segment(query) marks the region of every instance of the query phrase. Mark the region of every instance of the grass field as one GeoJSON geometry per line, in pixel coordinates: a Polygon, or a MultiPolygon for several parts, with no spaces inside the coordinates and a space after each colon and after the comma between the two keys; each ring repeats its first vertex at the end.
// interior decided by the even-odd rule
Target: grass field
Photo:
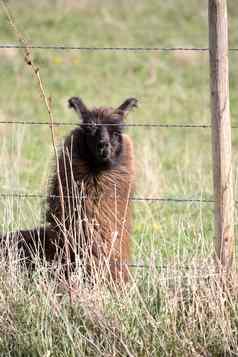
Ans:
{"type": "MultiPolygon", "coordinates": [[[[213,214],[211,204],[187,203],[134,202],[134,261],[151,265],[150,269],[137,269],[133,271],[134,282],[126,291],[114,293],[99,285],[93,289],[78,287],[76,300],[71,307],[64,286],[59,293],[55,281],[48,280],[45,268],[41,266],[32,279],[20,271],[16,261],[9,270],[2,264],[0,298],[0,355],[7,356],[170,356],[236,356],[238,350],[237,305],[235,292],[224,295],[213,275],[203,280],[195,276],[214,272],[208,268],[213,251],[213,214]],[[155,269],[155,265],[167,268],[160,271],[155,269]]],[[[148,53],[33,50],[34,61],[39,67],[47,95],[51,96],[54,119],[58,122],[77,123],[77,119],[67,107],[67,99],[75,95],[81,96],[89,106],[109,105],[116,106],[128,97],[135,96],[139,101],[139,107],[128,119],[129,123],[194,124],[210,124],[209,61],[207,52],[152,52],[148,53]]],[[[161,0],[117,0],[58,0],[33,2],[29,0],[22,2],[10,0],[9,5],[19,29],[31,44],[113,47],[208,47],[207,1],[161,0]]],[[[168,128],[148,128],[134,127],[127,130],[133,139],[136,151],[137,183],[136,197],[158,197],[212,199],[212,181],[210,129],[168,128]]],[[[49,126],[15,125],[0,124],[0,192],[46,193],[53,155],[49,126]]],[[[48,116],[31,70],[25,63],[22,51],[15,49],[0,49],[0,121],[49,121],[48,116]]],[[[44,206],[40,199],[2,198],[0,208],[0,231],[36,226],[40,223],[44,206]]],[[[230,82],[232,122],[235,126],[238,113],[237,94],[237,54],[230,54],[230,82]]],[[[236,28],[238,8],[235,0],[229,0],[230,47],[237,47],[238,35],[236,28]]],[[[0,43],[17,43],[16,39],[2,10],[0,16],[0,43]]],[[[237,160],[238,134],[235,128],[232,132],[235,192],[237,197],[237,160]]],[[[67,126],[55,128],[58,144],[71,127],[67,126]]]]}

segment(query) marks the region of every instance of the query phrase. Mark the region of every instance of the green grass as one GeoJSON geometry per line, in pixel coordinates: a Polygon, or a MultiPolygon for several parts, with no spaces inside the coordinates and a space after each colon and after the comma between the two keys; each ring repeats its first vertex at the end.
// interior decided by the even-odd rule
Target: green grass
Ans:
{"type": "MultiPolygon", "coordinates": [[[[7,272],[10,288],[4,274],[0,308],[6,311],[2,319],[4,333],[0,340],[0,352],[12,351],[12,355],[21,356],[95,355],[116,356],[210,355],[215,356],[232,355],[237,335],[237,321],[232,309],[236,309],[235,298],[229,300],[225,327],[233,315],[227,335],[220,339],[222,323],[216,328],[216,310],[211,312],[211,334],[204,333],[209,326],[205,313],[201,313],[201,326],[194,326],[189,330],[186,324],[187,313],[198,318],[197,311],[192,315],[197,295],[199,308],[204,309],[200,282],[189,282],[189,289],[198,289],[197,294],[189,293],[192,302],[187,311],[181,310],[178,300],[173,309],[170,293],[176,288],[159,282],[161,275],[152,271],[150,277],[142,270],[135,270],[135,283],[124,296],[119,296],[117,301],[105,288],[100,296],[103,311],[87,306],[82,299],[77,300],[71,311],[65,293],[59,303],[57,299],[57,289],[50,280],[46,286],[60,305],[61,312],[60,317],[54,315],[50,300],[41,289],[43,279],[41,275],[30,281],[19,272],[19,280],[15,287],[12,274],[7,272]],[[153,315],[157,305],[157,283],[165,306],[153,315]],[[93,317],[97,312],[104,321],[93,317]],[[153,291],[146,290],[146,280],[153,291]],[[137,285],[143,290],[137,295],[137,285]],[[12,296],[5,301],[11,290],[12,296]],[[141,299],[147,307],[141,305],[141,299]]],[[[164,53],[90,52],[42,50],[33,50],[34,60],[39,67],[47,95],[52,97],[54,120],[61,122],[77,122],[77,119],[67,107],[67,99],[74,95],[80,95],[89,106],[105,105],[116,106],[128,97],[134,96],[138,98],[140,106],[128,119],[129,123],[204,124],[210,121],[209,66],[208,53],[164,53]]],[[[207,1],[161,0],[116,1],[108,0],[62,0],[33,2],[29,0],[21,2],[11,0],[9,5],[18,26],[28,41],[33,44],[58,44],[82,46],[208,47],[207,1]]],[[[137,182],[136,197],[212,198],[211,138],[209,129],[135,128],[127,130],[133,139],[136,152],[137,182]]],[[[172,203],[147,203],[135,202],[134,207],[134,261],[148,263],[152,261],[159,265],[189,265],[193,260],[204,261],[212,255],[214,230],[212,204],[172,203]]],[[[50,130],[47,126],[0,125],[0,192],[46,192],[53,154],[50,130]]],[[[47,121],[48,117],[30,68],[25,65],[21,50],[0,50],[1,71],[0,76],[0,120],[47,121]]],[[[0,229],[4,231],[38,225],[41,219],[42,203],[40,199],[1,199],[0,229]]],[[[235,125],[238,112],[237,97],[237,54],[230,54],[230,84],[232,121],[235,125]]],[[[236,29],[238,10],[236,0],[229,0],[230,46],[237,47],[238,35],[236,29]]],[[[0,11],[0,43],[17,43],[16,39],[4,15],[0,11]]],[[[238,138],[237,131],[233,130],[234,181],[237,182],[238,138]]],[[[55,128],[58,144],[70,128],[55,128]]],[[[211,297],[214,293],[212,284],[205,288],[204,296],[211,297]]],[[[217,306],[223,308],[222,293],[217,306]]],[[[184,294],[184,286],[178,286],[178,291],[184,294]]],[[[87,291],[80,292],[87,298],[87,291]]]]}

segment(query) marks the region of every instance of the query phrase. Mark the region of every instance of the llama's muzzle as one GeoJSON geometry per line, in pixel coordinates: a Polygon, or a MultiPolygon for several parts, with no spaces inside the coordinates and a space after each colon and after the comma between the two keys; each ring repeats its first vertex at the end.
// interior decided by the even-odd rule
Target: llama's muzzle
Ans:
{"type": "Polygon", "coordinates": [[[109,159],[111,154],[110,146],[108,142],[104,141],[102,141],[98,143],[97,148],[97,153],[99,158],[104,161],[105,160],[109,159]]]}

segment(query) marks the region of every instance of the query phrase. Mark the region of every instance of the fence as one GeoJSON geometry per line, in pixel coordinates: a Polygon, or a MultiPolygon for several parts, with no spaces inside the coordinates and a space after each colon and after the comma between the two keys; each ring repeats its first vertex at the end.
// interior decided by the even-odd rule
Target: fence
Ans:
{"type": "MultiPolygon", "coordinates": [[[[231,147],[231,132],[229,106],[228,54],[228,52],[237,52],[238,48],[232,48],[228,49],[228,40],[227,7],[226,0],[209,0],[208,9],[209,17],[209,48],[167,47],[91,47],[68,46],[62,45],[26,45],[22,40],[20,44],[0,44],[0,48],[19,48],[27,50],[34,49],[64,51],[101,51],[154,52],[165,52],[165,53],[178,51],[209,52],[210,58],[211,107],[212,118],[211,125],[205,124],[161,124],[157,123],[145,124],[127,124],[126,126],[136,126],[141,128],[152,127],[157,128],[161,127],[166,128],[212,128],[213,164],[214,199],[150,197],[132,197],[131,199],[135,201],[166,202],[173,202],[180,203],[184,202],[207,203],[215,203],[216,256],[224,271],[230,270],[232,261],[234,241],[234,233],[233,216],[234,206],[232,182],[231,147]]],[[[16,197],[20,198],[33,197],[39,197],[43,199],[44,195],[40,194],[8,193],[0,193],[0,197],[16,197]]],[[[52,123],[46,122],[4,121],[0,121],[0,124],[43,125],[48,125],[52,126],[52,123]]],[[[54,122],[53,125],[58,126],[72,125],[75,123],[66,123],[54,122]]],[[[238,126],[233,126],[233,128],[238,128],[238,126]]]]}

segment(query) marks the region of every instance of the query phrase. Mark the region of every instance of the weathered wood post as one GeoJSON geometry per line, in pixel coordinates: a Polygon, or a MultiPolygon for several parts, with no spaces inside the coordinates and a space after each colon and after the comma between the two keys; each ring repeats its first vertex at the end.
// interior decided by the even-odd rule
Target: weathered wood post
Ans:
{"type": "Polygon", "coordinates": [[[213,159],[213,175],[215,208],[215,235],[216,257],[223,271],[227,271],[231,268],[234,246],[234,226],[233,221],[234,207],[232,177],[231,131],[230,118],[229,92],[228,37],[227,0],[209,0],[209,30],[210,76],[211,102],[212,143],[213,159]]]}

